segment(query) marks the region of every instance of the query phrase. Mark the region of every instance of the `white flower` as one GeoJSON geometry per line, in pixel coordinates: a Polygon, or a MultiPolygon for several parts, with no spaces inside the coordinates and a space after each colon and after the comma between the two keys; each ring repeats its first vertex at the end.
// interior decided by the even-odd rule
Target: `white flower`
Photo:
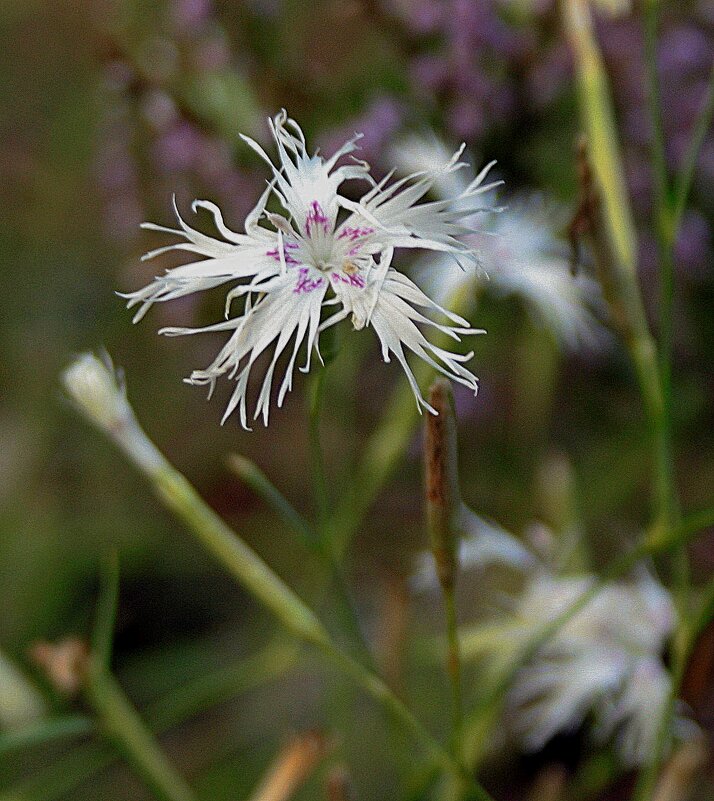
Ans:
{"type": "MultiPolygon", "coordinates": [[[[562,212],[552,203],[545,203],[541,197],[516,197],[509,205],[508,214],[493,215],[489,228],[466,238],[478,254],[478,263],[489,280],[483,280],[483,274],[476,265],[468,265],[464,271],[447,273],[443,268],[441,253],[423,257],[415,268],[430,296],[443,304],[455,291],[464,290],[474,294],[481,288],[498,296],[516,295],[523,299],[538,323],[549,328],[563,346],[571,349],[582,348],[596,349],[602,346],[607,334],[590,309],[600,301],[597,283],[581,275],[574,277],[571,273],[567,249],[556,237],[554,230],[565,225],[562,212]],[[435,279],[444,274],[446,279],[435,279]]],[[[431,169],[433,164],[442,159],[445,148],[438,140],[413,139],[403,144],[394,154],[402,170],[431,169]]],[[[444,173],[434,185],[443,197],[458,195],[468,179],[463,172],[444,173]]],[[[475,228],[476,218],[468,217],[462,223],[475,228]]]]}
{"type": "MultiPolygon", "coordinates": [[[[539,750],[556,734],[574,731],[591,712],[595,720],[594,734],[600,741],[613,735],[622,761],[628,765],[640,764],[651,751],[663,709],[671,689],[671,680],[660,656],[675,625],[675,608],[669,593],[650,576],[643,575],[637,582],[612,584],[604,588],[548,641],[519,673],[508,697],[512,726],[527,750],[539,750]]],[[[574,603],[596,581],[593,576],[562,578],[540,573],[532,578],[517,603],[515,619],[521,626],[511,629],[511,637],[521,636],[526,641],[574,603]]]]}
{"type": "Polygon", "coordinates": [[[231,336],[209,368],[193,371],[188,383],[209,385],[211,393],[219,376],[226,375],[237,383],[222,420],[238,409],[242,425],[248,429],[247,392],[252,367],[262,353],[272,348],[272,355],[258,397],[253,419],[261,415],[267,425],[274,373],[282,353],[290,354],[276,398],[279,407],[292,385],[293,372],[301,345],[306,344],[305,372],[309,370],[313,348],[319,357],[319,333],[349,315],[356,330],[371,324],[379,337],[385,362],[394,354],[404,369],[418,403],[433,412],[420,393],[405,354],[405,348],[447,376],[477,392],[477,378],[463,365],[474,354],[458,355],[430,343],[418,326],[432,326],[459,342],[460,335],[482,333],[426,296],[414,283],[391,266],[394,248],[420,248],[439,252],[464,265],[475,259],[472,249],[458,238],[469,230],[460,222],[480,209],[476,198],[496,185],[483,183],[491,164],[472,180],[464,183],[453,198],[421,202],[440,178],[458,171],[466,165],[458,161],[464,146],[438,167],[390,183],[391,175],[376,185],[369,175],[369,165],[359,161],[336,167],[338,160],[356,149],[357,135],[327,160],[308,154],[301,128],[283,112],[270,121],[280,163],[276,168],[260,145],[247,137],[241,137],[271,167],[272,181],[245,222],[245,233],[232,232],[224,223],[220,210],[208,201],[194,201],[193,212],[201,208],[211,212],[223,240],[211,238],[189,227],[176,211],[180,230],[148,224],[144,227],[177,235],[184,241],[147,253],[146,259],[175,248],[197,254],[205,258],[168,271],[141,290],[126,295],[130,306],[139,306],[135,322],[154,304],[230,282],[239,282],[226,295],[226,317],[234,300],[244,298],[242,313],[221,323],[200,329],[168,328],[161,333],[175,335],[206,331],[231,331],[231,336]],[[346,179],[369,180],[371,187],[357,203],[337,192],[346,179]],[[274,195],[286,214],[270,213],[265,205],[274,195]],[[339,310],[322,321],[322,307],[337,304],[339,310]],[[418,310],[442,314],[448,322],[438,323],[418,310]]]}

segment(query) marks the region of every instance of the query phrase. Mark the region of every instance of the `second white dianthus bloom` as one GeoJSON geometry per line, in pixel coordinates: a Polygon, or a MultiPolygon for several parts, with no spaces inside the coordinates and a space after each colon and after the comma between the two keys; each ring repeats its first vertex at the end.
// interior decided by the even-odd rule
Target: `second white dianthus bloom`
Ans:
{"type": "MultiPolygon", "coordinates": [[[[519,673],[507,699],[512,725],[527,750],[539,751],[555,734],[575,731],[590,713],[594,714],[596,739],[602,740],[614,734],[621,761],[628,766],[642,765],[655,746],[661,714],[671,689],[671,680],[660,655],[674,629],[676,614],[673,601],[666,589],[644,572],[638,581],[614,583],[604,588],[548,641],[519,673]]],[[[560,578],[542,572],[531,579],[514,612],[525,640],[569,608],[596,581],[593,576],[560,578]]]]}
{"type": "Polygon", "coordinates": [[[277,167],[259,144],[247,137],[242,138],[271,167],[272,180],[246,221],[244,234],[227,228],[218,207],[208,201],[194,201],[194,213],[201,207],[212,214],[222,239],[208,237],[187,225],[176,210],[179,230],[146,223],[144,227],[178,236],[183,240],[146,254],[149,259],[171,249],[199,254],[203,259],[168,271],[141,290],[127,294],[128,306],[139,306],[134,321],[141,319],[151,305],[234,281],[226,299],[226,321],[202,328],[166,328],[161,332],[172,336],[205,331],[230,331],[230,337],[210,366],[193,372],[187,382],[208,385],[211,393],[221,375],[237,382],[222,420],[237,409],[243,427],[248,428],[247,392],[252,368],[262,352],[273,351],[260,388],[253,416],[267,424],[277,363],[283,353],[288,361],[276,396],[279,407],[291,388],[295,364],[303,342],[308,353],[301,371],[309,371],[313,349],[319,357],[319,333],[350,315],[355,330],[371,325],[380,340],[384,361],[396,356],[405,372],[419,406],[434,411],[422,397],[404,351],[410,351],[443,374],[477,392],[477,379],[464,365],[474,354],[456,354],[430,343],[419,326],[431,326],[459,342],[462,335],[484,333],[430,299],[409,279],[391,266],[395,248],[420,248],[447,254],[460,264],[475,260],[472,249],[460,239],[470,230],[461,222],[481,209],[479,196],[497,185],[483,183],[491,164],[449,199],[423,201],[438,180],[466,166],[459,159],[464,146],[437,168],[418,172],[390,183],[391,176],[376,184],[369,176],[369,165],[360,161],[336,167],[338,160],[356,149],[357,135],[328,159],[308,154],[301,128],[283,112],[270,122],[278,153],[277,167]],[[366,179],[372,186],[357,203],[337,191],[346,179],[366,179]],[[286,214],[271,213],[265,208],[273,194],[286,214]],[[242,312],[236,317],[229,318],[232,301],[243,298],[242,312]],[[323,321],[322,307],[335,304],[339,309],[323,321]],[[441,324],[422,312],[445,316],[441,324]]]}
{"type": "MultiPolygon", "coordinates": [[[[561,345],[567,349],[597,351],[607,342],[607,332],[594,313],[602,304],[597,283],[583,275],[572,276],[567,246],[556,235],[555,230],[565,228],[567,216],[562,208],[538,195],[513,197],[508,203],[508,213],[493,215],[485,231],[474,216],[461,221],[474,232],[466,240],[478,254],[480,271],[474,265],[463,271],[444,272],[443,254],[424,254],[415,267],[415,275],[421,279],[426,291],[438,302],[445,303],[449,297],[460,291],[475,292],[480,288],[499,297],[516,296],[522,299],[538,324],[550,330],[561,345]]],[[[393,156],[401,170],[408,172],[417,169],[429,170],[444,159],[448,152],[444,144],[437,139],[412,138],[394,150],[393,156]]],[[[434,189],[440,197],[458,196],[468,182],[468,171],[441,173],[434,189]]]]}

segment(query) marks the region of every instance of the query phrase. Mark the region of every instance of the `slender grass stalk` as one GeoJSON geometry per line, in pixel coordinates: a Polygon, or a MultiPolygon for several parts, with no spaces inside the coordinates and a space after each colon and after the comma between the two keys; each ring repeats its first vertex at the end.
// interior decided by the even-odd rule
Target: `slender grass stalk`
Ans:
{"type": "Polygon", "coordinates": [[[707,93],[702,109],[696,122],[691,140],[680,171],[675,180],[672,217],[672,228],[678,232],[694,177],[698,157],[706,135],[711,125],[714,112],[714,64],[710,74],[707,93]]]}
{"type": "Polygon", "coordinates": [[[381,679],[337,646],[315,614],[223,520],[203,501],[187,479],[172,466],[140,427],[123,391],[106,364],[86,354],[66,371],[63,378],[66,389],[75,402],[94,424],[111,436],[119,447],[151,483],[162,502],[182,520],[206,549],[295,636],[315,646],[319,653],[383,706],[446,772],[464,780],[477,800],[486,801],[490,797],[431,735],[381,679]]]}
{"type": "MultiPolygon", "coordinates": [[[[198,678],[177,689],[150,705],[141,714],[150,730],[154,733],[164,732],[213,705],[260,686],[278,677],[294,665],[299,651],[295,644],[275,640],[258,652],[234,665],[198,678]]],[[[116,750],[107,742],[89,742],[58,758],[54,763],[36,772],[30,779],[15,787],[7,794],[0,794],[0,801],[53,801],[72,792],[81,784],[110,765],[118,758],[116,750]]],[[[96,733],[96,724],[87,718],[92,732],[96,733]]]]}
{"type": "Polygon", "coordinates": [[[34,722],[17,730],[0,733],[0,758],[12,752],[28,748],[39,746],[52,742],[67,739],[84,737],[96,732],[96,727],[92,718],[82,714],[68,714],[34,722]]]}
{"type": "Polygon", "coordinates": [[[113,549],[103,555],[100,573],[100,587],[95,625],[93,630],[92,649],[94,656],[105,669],[109,670],[111,659],[114,631],[118,605],[119,587],[119,562],[117,550],[113,549]]]}
{"type": "MultiPolygon", "coordinates": [[[[666,166],[661,104],[657,68],[657,37],[659,22],[659,0],[648,0],[645,9],[645,33],[649,107],[654,132],[652,154],[655,171],[655,223],[660,273],[660,379],[663,402],[661,450],[661,462],[666,473],[663,477],[665,491],[662,515],[665,529],[670,530],[679,522],[680,515],[674,470],[672,408],[672,378],[674,347],[674,319],[675,277],[674,250],[679,227],[693,176],[698,153],[714,108],[714,69],[707,99],[694,133],[684,166],[671,191],[666,166]]],[[[659,724],[655,746],[644,768],[640,773],[633,795],[634,801],[646,801],[656,795],[658,780],[670,737],[670,730],[676,707],[676,702],[689,658],[699,632],[689,619],[691,590],[689,560],[686,548],[683,544],[674,555],[674,580],[679,613],[679,623],[673,646],[671,691],[659,724]]]]}
{"type": "MultiPolygon", "coordinates": [[[[647,0],[645,7],[645,60],[647,79],[647,93],[649,113],[652,130],[652,140],[650,151],[654,176],[654,227],[658,253],[660,286],[659,311],[659,372],[662,400],[661,435],[659,439],[662,489],[661,507],[660,511],[662,525],[667,531],[671,528],[676,511],[676,495],[672,446],[672,381],[674,305],[675,288],[674,271],[674,245],[676,232],[673,228],[667,169],[659,83],[657,67],[657,36],[659,24],[659,0],[647,0]]],[[[679,559],[679,584],[686,586],[687,582],[685,566],[679,559]]]]}
{"type": "Polygon", "coordinates": [[[464,725],[462,679],[460,644],[457,619],[455,594],[453,590],[444,593],[444,600],[446,612],[447,650],[447,665],[451,688],[453,721],[452,726],[452,740],[455,759],[464,760],[464,725]]]}
{"type": "Polygon", "coordinates": [[[194,801],[195,797],[187,783],[176,771],[168,760],[150,732],[113,677],[95,657],[90,657],[85,685],[86,694],[98,715],[103,729],[125,755],[145,782],[157,796],[165,801],[194,801]]]}
{"type": "Polygon", "coordinates": [[[289,526],[303,541],[307,547],[314,551],[319,550],[319,536],[308,520],[299,513],[290,502],[275,486],[255,462],[239,454],[230,454],[227,458],[227,465],[237,477],[251,488],[256,494],[260,496],[285,524],[289,526]]]}
{"type": "Polygon", "coordinates": [[[588,138],[599,189],[605,208],[605,214],[618,264],[625,271],[632,281],[636,279],[637,240],[633,218],[625,184],[625,173],[619,151],[618,138],[609,85],[601,56],[594,33],[589,0],[563,0],[563,13],[566,31],[575,59],[581,115],[588,138]]]}
{"type": "Polygon", "coordinates": [[[301,538],[309,549],[318,556],[334,586],[337,609],[344,630],[349,634],[361,657],[367,663],[372,665],[372,657],[361,627],[355,605],[340,566],[337,562],[332,550],[325,541],[325,537],[300,515],[260,469],[252,461],[233,453],[228,459],[229,467],[265,500],[268,504],[301,538]]]}
{"type": "Polygon", "coordinates": [[[145,782],[157,796],[165,801],[194,801],[194,795],[187,783],[174,768],[143,721],[110,672],[110,662],[119,595],[119,567],[118,554],[114,551],[105,555],[102,562],[100,589],[92,641],[92,649],[80,671],[84,693],[97,715],[102,729],[124,754],[145,782]]]}
{"type": "Polygon", "coordinates": [[[630,205],[624,182],[624,170],[620,154],[610,90],[595,34],[588,0],[563,0],[563,15],[566,33],[576,62],[579,105],[587,140],[587,159],[592,169],[592,190],[593,219],[591,223],[591,241],[598,274],[613,322],[627,349],[634,366],[642,396],[653,446],[653,481],[657,523],[660,528],[667,528],[670,490],[670,461],[657,350],[648,326],[637,278],[636,234],[630,205]]]}

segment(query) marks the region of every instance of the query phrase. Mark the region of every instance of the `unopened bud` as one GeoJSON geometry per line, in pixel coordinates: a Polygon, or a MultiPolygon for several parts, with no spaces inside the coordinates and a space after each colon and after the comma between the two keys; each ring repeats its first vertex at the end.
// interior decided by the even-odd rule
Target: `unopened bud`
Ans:
{"type": "Polygon", "coordinates": [[[426,428],[424,458],[425,466],[427,523],[438,576],[443,588],[452,588],[456,579],[458,560],[458,542],[461,517],[461,501],[458,482],[457,443],[452,397],[449,383],[440,379],[430,386],[429,402],[438,414],[426,416],[426,428]]]}
{"type": "Polygon", "coordinates": [[[84,353],[79,356],[66,368],[61,377],[65,390],[72,401],[90,420],[103,429],[113,432],[130,418],[132,413],[126,397],[124,386],[107,355],[102,358],[92,353],[84,353]]]}
{"type": "Polygon", "coordinates": [[[113,439],[143,471],[152,476],[165,467],[165,461],[156,448],[139,426],[127,397],[122,375],[114,368],[109,356],[105,353],[100,357],[91,353],[84,353],[65,369],[61,376],[62,383],[67,394],[75,406],[96,426],[110,435],[113,439]]]}

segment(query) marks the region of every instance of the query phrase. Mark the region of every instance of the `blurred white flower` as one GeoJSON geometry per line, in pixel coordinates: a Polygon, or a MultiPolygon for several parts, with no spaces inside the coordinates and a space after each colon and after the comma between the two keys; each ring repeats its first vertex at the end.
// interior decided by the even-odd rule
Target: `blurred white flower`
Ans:
{"type": "Polygon", "coordinates": [[[27,678],[23,673],[4,653],[0,652],[0,731],[10,731],[17,730],[44,717],[48,712],[47,707],[38,689],[27,678]]]}
{"type": "MultiPolygon", "coordinates": [[[[671,690],[671,680],[661,658],[662,651],[675,626],[676,614],[670,594],[650,576],[643,575],[635,582],[609,584],[556,633],[520,671],[508,696],[508,709],[512,726],[526,750],[539,751],[554,735],[576,730],[590,713],[594,716],[593,735],[600,740],[613,736],[623,763],[629,766],[639,764],[651,753],[662,711],[671,690]]],[[[573,604],[596,581],[594,576],[561,578],[542,573],[531,578],[517,602],[514,615],[518,628],[511,628],[511,636],[521,638],[525,642],[573,604]]]]}
{"type": "MultiPolygon", "coordinates": [[[[557,238],[555,230],[565,228],[565,216],[555,203],[548,203],[540,196],[514,198],[508,206],[508,213],[493,215],[488,229],[475,230],[478,220],[474,216],[465,218],[461,223],[475,231],[467,240],[478,255],[478,264],[468,264],[462,272],[445,271],[443,254],[428,254],[420,259],[415,270],[430,296],[444,304],[457,291],[477,292],[480,288],[501,297],[516,295],[524,301],[538,323],[548,327],[562,345],[568,348],[599,349],[607,339],[607,332],[592,312],[600,302],[599,289],[595,282],[583,275],[573,276],[570,268],[568,248],[557,238]],[[479,267],[486,273],[486,281],[479,267]]],[[[435,139],[410,139],[393,152],[393,157],[404,171],[429,170],[444,157],[445,146],[435,139]]],[[[464,173],[441,174],[434,187],[440,197],[457,196],[468,179],[464,173]]]]}
{"type": "Polygon", "coordinates": [[[268,187],[245,222],[245,233],[237,233],[226,227],[220,211],[212,202],[194,201],[193,212],[201,208],[212,214],[222,240],[211,238],[186,225],[176,209],[179,230],[148,224],[144,227],[178,236],[182,241],[148,253],[146,259],[170,250],[184,250],[206,258],[168,271],[141,290],[126,295],[129,307],[138,305],[137,322],[152,305],[231,282],[242,281],[227,293],[226,318],[234,299],[244,298],[243,313],[217,324],[198,329],[168,328],[161,333],[176,335],[207,331],[230,331],[232,335],[208,369],[193,371],[188,383],[209,385],[211,393],[218,378],[226,375],[237,383],[222,420],[238,408],[242,426],[248,429],[246,399],[251,370],[259,356],[272,347],[272,357],[262,383],[253,417],[268,422],[273,378],[280,355],[291,352],[277,398],[278,407],[291,387],[295,363],[301,344],[306,343],[307,359],[302,371],[309,371],[313,348],[317,353],[320,332],[350,315],[355,330],[371,324],[381,342],[384,361],[393,354],[403,367],[419,405],[434,412],[421,395],[405,356],[404,347],[448,377],[477,392],[477,378],[462,365],[474,354],[455,354],[429,342],[418,326],[431,326],[460,342],[460,335],[483,333],[426,296],[413,282],[390,266],[395,248],[417,248],[437,252],[462,265],[474,260],[473,250],[459,238],[470,230],[461,223],[481,208],[480,196],[497,185],[483,183],[491,165],[461,184],[451,197],[421,202],[435,184],[467,166],[459,161],[463,148],[427,170],[419,169],[401,180],[390,182],[391,174],[376,185],[369,175],[369,164],[355,160],[338,168],[337,161],[357,149],[358,134],[328,159],[309,155],[301,128],[283,112],[269,122],[280,160],[277,167],[259,144],[246,136],[241,137],[268,165],[273,175],[268,187]],[[337,191],[347,179],[362,179],[373,185],[356,203],[337,191]],[[267,211],[266,206],[272,195],[283,208],[286,216],[267,211]],[[322,306],[337,304],[340,310],[321,322],[322,306]],[[445,315],[447,324],[437,323],[417,309],[445,315]]]}

